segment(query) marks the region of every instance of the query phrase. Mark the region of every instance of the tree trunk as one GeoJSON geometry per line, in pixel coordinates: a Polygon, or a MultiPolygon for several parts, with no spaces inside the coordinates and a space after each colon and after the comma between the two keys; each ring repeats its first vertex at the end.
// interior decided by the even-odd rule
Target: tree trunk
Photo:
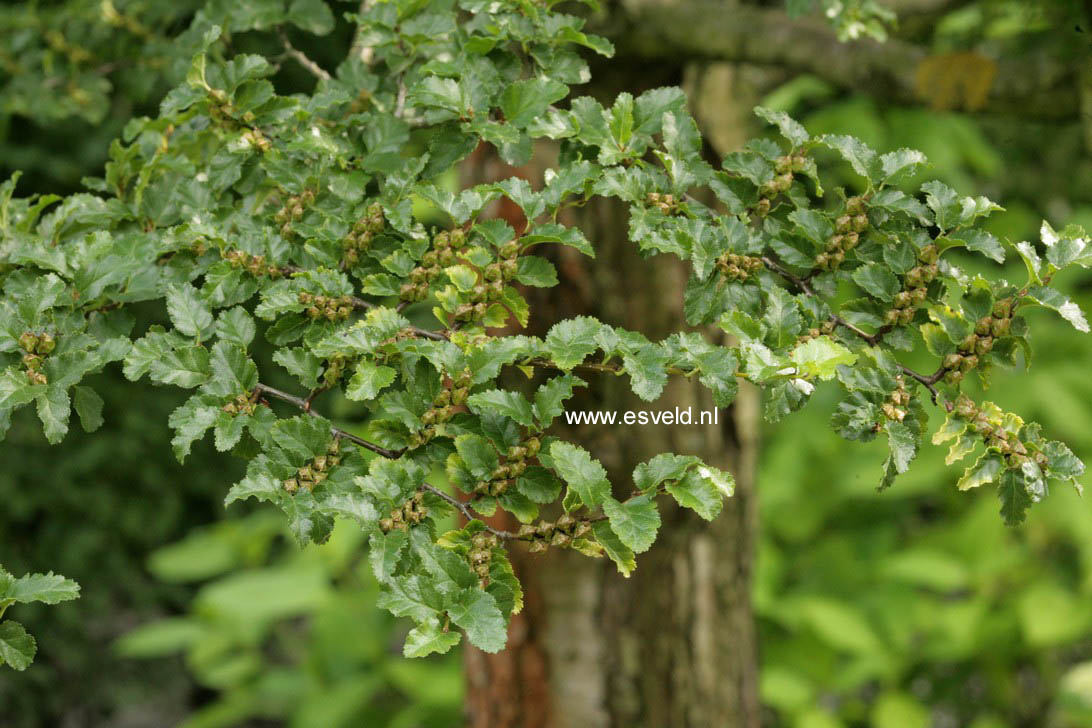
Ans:
{"type": "MultiPolygon", "coordinates": [[[[622,498],[631,488],[633,466],[663,451],[696,455],[735,474],[736,492],[711,524],[661,498],[662,526],[655,546],[637,558],[637,570],[624,579],[610,562],[556,549],[530,555],[521,544],[513,548],[512,561],[526,589],[526,609],[512,619],[507,650],[492,656],[467,645],[465,652],[468,724],[474,728],[556,728],[757,726],[759,722],[755,636],[750,600],[755,518],[754,484],[758,393],[745,386],[732,407],[719,411],[719,425],[661,426],[581,426],[559,434],[582,444],[603,461],[622,498]]],[[[642,260],[627,237],[627,211],[615,201],[597,200],[569,222],[579,224],[597,251],[591,262],[567,248],[553,254],[562,285],[531,301],[532,325],[538,334],[558,319],[583,314],[660,339],[686,327],[681,309],[687,268],[672,256],[642,260]]],[[[708,392],[695,382],[676,378],[655,403],[642,402],[629,391],[628,377],[586,377],[590,385],[569,406],[609,410],[692,408],[694,412],[714,409],[708,392]]],[[[724,65],[686,70],[687,85],[706,101],[695,104],[695,115],[718,120],[708,135],[719,145],[739,146],[752,103],[745,97],[742,109],[723,105],[739,79],[724,65]]],[[[479,167],[474,174],[498,178],[479,167]]]]}

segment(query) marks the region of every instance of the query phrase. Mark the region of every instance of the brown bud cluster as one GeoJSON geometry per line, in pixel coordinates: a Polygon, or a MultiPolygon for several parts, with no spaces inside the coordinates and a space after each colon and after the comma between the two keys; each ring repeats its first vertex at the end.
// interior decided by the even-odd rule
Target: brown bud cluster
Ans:
{"type": "MultiPolygon", "coordinates": [[[[248,143],[263,153],[269,152],[272,148],[272,144],[268,138],[264,136],[261,130],[255,127],[245,129],[242,135],[242,140],[248,143]]],[[[243,121],[248,124],[253,122],[255,117],[251,112],[245,112],[242,118],[243,121]]]]}
{"type": "Polygon", "coordinates": [[[781,193],[787,192],[790,188],[794,178],[793,172],[802,169],[805,158],[801,155],[790,156],[786,155],[776,159],[774,163],[774,170],[775,176],[770,180],[762,184],[759,191],[762,199],[771,200],[781,193]]]}
{"type": "Polygon", "coordinates": [[[430,249],[424,253],[420,262],[410,273],[410,281],[402,285],[400,292],[400,299],[407,302],[418,302],[427,299],[430,284],[441,274],[443,268],[455,264],[466,249],[467,239],[464,231],[460,228],[449,231],[439,231],[433,236],[430,249]]]}
{"type": "Polygon", "coordinates": [[[1009,468],[1018,468],[1030,459],[1035,462],[1045,473],[1049,465],[1047,456],[1039,450],[1031,451],[1026,444],[1003,428],[990,422],[988,415],[979,408],[976,403],[964,394],[960,394],[956,401],[953,413],[955,417],[968,423],[969,428],[982,437],[986,447],[998,450],[1009,468]]]}
{"type": "Polygon", "coordinates": [[[591,531],[591,522],[586,519],[576,519],[566,513],[553,522],[540,521],[536,524],[526,524],[520,527],[516,538],[530,542],[529,550],[534,553],[544,551],[551,546],[564,548],[571,546],[574,540],[582,537],[591,531]]]}
{"type": "Polygon", "coordinates": [[[391,511],[388,517],[381,519],[379,523],[380,530],[385,534],[395,530],[408,531],[410,526],[419,524],[428,514],[429,510],[424,504],[424,492],[418,491],[400,506],[391,511]]]}
{"type": "Polygon", "coordinates": [[[472,379],[471,371],[467,369],[454,378],[452,389],[443,389],[434,399],[431,406],[421,417],[421,423],[425,426],[421,430],[411,435],[407,446],[410,450],[415,449],[428,442],[436,435],[438,426],[450,421],[456,413],[457,408],[465,404],[468,397],[472,379]]]}
{"type": "Polygon", "coordinates": [[[905,408],[910,402],[911,396],[905,385],[905,381],[902,375],[896,375],[896,389],[891,393],[889,397],[880,407],[888,419],[899,422],[903,421],[907,413],[905,408]]]}
{"type": "Polygon", "coordinates": [[[884,313],[884,324],[890,327],[909,324],[913,317],[916,307],[926,300],[928,293],[928,286],[938,276],[937,254],[936,245],[929,244],[919,252],[919,264],[906,273],[904,277],[904,289],[894,296],[893,307],[884,313]]]}
{"type": "Polygon", "coordinates": [[[492,549],[499,545],[499,540],[496,535],[481,531],[471,536],[471,547],[468,554],[468,559],[472,568],[481,581],[481,586],[484,590],[488,585],[489,573],[492,556],[492,549]]]}
{"type": "Polygon", "coordinates": [[[18,339],[19,346],[25,351],[22,360],[27,378],[31,384],[48,384],[48,376],[41,371],[46,357],[54,351],[56,344],[55,338],[49,333],[36,334],[27,330],[18,339]]]}
{"type": "Polygon", "coordinates": [[[506,492],[527,469],[529,461],[533,460],[538,454],[541,448],[541,441],[536,437],[531,437],[517,445],[513,446],[502,456],[500,464],[494,469],[489,478],[476,483],[473,492],[480,495],[498,496],[506,492]]]}
{"type": "Polygon", "coordinates": [[[809,340],[817,338],[822,335],[831,335],[834,331],[836,327],[835,321],[828,320],[823,322],[819,327],[813,327],[797,338],[797,344],[802,344],[809,340]]]}
{"type": "Polygon", "coordinates": [[[847,199],[845,212],[835,220],[835,231],[827,240],[825,251],[816,256],[815,263],[816,267],[823,270],[831,270],[836,269],[841,265],[849,251],[857,247],[863,234],[868,230],[870,224],[866,212],[865,197],[857,196],[847,199]]]}
{"type": "Polygon", "coordinates": [[[257,403],[247,394],[240,394],[231,401],[221,407],[221,410],[234,416],[239,414],[252,415],[256,411],[257,403]]]}
{"type": "Polygon", "coordinates": [[[386,225],[384,212],[381,203],[374,203],[368,206],[366,214],[355,222],[352,229],[341,241],[344,252],[342,262],[342,268],[350,267],[359,262],[360,256],[370,248],[374,237],[382,233],[386,225]]]}
{"type": "Polygon", "coordinates": [[[341,459],[340,452],[340,442],[339,438],[334,438],[328,447],[326,454],[315,457],[310,463],[299,468],[296,475],[283,481],[282,485],[285,491],[291,494],[303,488],[309,492],[326,479],[329,469],[340,464],[341,459]]]}
{"type": "Polygon", "coordinates": [[[281,277],[284,273],[278,266],[267,263],[264,255],[252,255],[240,250],[230,250],[222,254],[223,259],[227,261],[233,268],[243,269],[255,276],[267,276],[274,279],[281,277]]]}
{"type": "Polygon", "coordinates": [[[730,280],[745,282],[759,270],[763,268],[764,264],[760,258],[730,253],[725,253],[717,259],[716,266],[719,272],[730,280]]]}
{"type": "Polygon", "coordinates": [[[663,194],[656,192],[650,192],[646,198],[646,205],[658,208],[664,215],[671,216],[680,213],[680,201],[672,194],[663,194]]]}
{"type": "Polygon", "coordinates": [[[486,315],[489,305],[500,298],[507,282],[514,277],[518,270],[518,257],[520,253],[520,244],[513,239],[499,248],[498,252],[500,260],[489,264],[481,270],[481,280],[469,293],[469,300],[458,305],[454,313],[454,319],[458,322],[467,322],[480,319],[486,315]]]}
{"type": "Polygon", "coordinates": [[[349,319],[353,309],[353,298],[349,296],[331,297],[303,292],[299,292],[298,297],[299,303],[308,307],[305,312],[308,317],[314,320],[324,318],[330,322],[349,319]]]}
{"type": "Polygon", "coordinates": [[[307,189],[298,196],[289,196],[285,203],[274,215],[274,221],[281,226],[281,236],[287,238],[293,234],[292,223],[303,217],[306,208],[314,202],[315,196],[314,190],[307,189]]]}
{"type": "Polygon", "coordinates": [[[944,381],[952,385],[958,385],[964,374],[978,366],[981,358],[992,351],[995,340],[1008,334],[1012,320],[1012,298],[1006,298],[996,302],[990,315],[982,317],[976,323],[974,332],[969,335],[958,345],[958,353],[948,354],[943,361],[943,367],[946,371],[944,381]]]}
{"type": "Polygon", "coordinates": [[[334,355],[327,360],[326,368],[323,373],[323,381],[326,388],[332,387],[341,379],[348,361],[344,355],[334,355]]]}

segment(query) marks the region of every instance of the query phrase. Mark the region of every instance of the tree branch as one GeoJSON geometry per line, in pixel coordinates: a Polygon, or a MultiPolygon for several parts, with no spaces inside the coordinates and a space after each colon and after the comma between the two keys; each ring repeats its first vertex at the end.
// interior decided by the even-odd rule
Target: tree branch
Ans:
{"type": "MultiPolygon", "coordinates": [[[[881,43],[868,39],[842,43],[824,19],[814,17],[790,18],[782,11],[713,0],[621,0],[606,20],[589,26],[589,30],[606,35],[616,43],[619,58],[632,57],[673,61],[704,59],[767,65],[813,74],[841,88],[865,92],[900,104],[921,105],[916,79],[917,67],[931,54],[927,49],[895,37],[881,43]]],[[[996,59],[997,70],[984,105],[975,110],[1032,117],[1073,119],[1079,111],[1075,64],[1070,58],[1038,52],[1017,57],[996,59]]]]}
{"type": "MultiPolygon", "coordinates": [[[[310,400],[290,394],[258,382],[253,391],[260,396],[268,396],[291,404],[312,416],[323,417],[312,410],[310,400]]],[[[334,437],[346,440],[356,445],[389,459],[396,459],[403,454],[404,450],[391,450],[375,444],[332,425],[331,430],[334,437]]]]}
{"type": "Polygon", "coordinates": [[[331,75],[314,61],[301,51],[295,48],[291,43],[285,31],[280,29],[279,34],[285,50],[285,54],[293,59],[313,75],[322,80],[331,80],[331,75]]]}
{"type": "MultiPolygon", "coordinates": [[[[899,364],[900,370],[920,383],[930,392],[933,403],[938,404],[939,392],[934,385],[944,376],[946,370],[942,366],[931,375],[924,375],[904,365],[899,364]]],[[[816,293],[807,281],[793,274],[769,256],[762,256],[763,263],[770,269],[797,287],[803,292],[815,298],[816,293]]],[[[869,334],[863,330],[838,316],[831,314],[830,321],[852,332],[871,346],[877,346],[882,340],[883,336],[889,328],[885,327],[880,329],[874,334],[869,334]]],[[[944,407],[950,412],[954,406],[949,402],[945,402],[944,407]]]]}
{"type": "MultiPolygon", "coordinates": [[[[481,520],[471,510],[467,504],[442,491],[427,483],[423,483],[419,486],[419,490],[426,491],[438,497],[451,505],[461,513],[468,522],[474,520],[481,520]]],[[[508,531],[496,529],[490,526],[486,522],[485,526],[486,530],[499,538],[506,540],[514,540],[519,537],[515,534],[508,531]]]]}

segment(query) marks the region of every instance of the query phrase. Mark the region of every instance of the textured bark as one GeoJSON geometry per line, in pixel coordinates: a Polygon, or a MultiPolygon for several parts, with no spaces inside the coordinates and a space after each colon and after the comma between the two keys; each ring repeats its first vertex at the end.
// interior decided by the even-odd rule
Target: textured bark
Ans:
{"type": "MultiPolygon", "coordinates": [[[[750,727],[759,725],[754,627],[750,603],[753,534],[755,521],[754,480],[757,394],[744,388],[733,407],[721,410],[717,426],[586,426],[559,433],[584,445],[604,462],[621,498],[631,490],[633,466],[663,451],[695,454],[734,473],[738,488],[718,519],[709,524],[661,498],[663,522],[656,546],[638,557],[638,569],[626,580],[610,563],[555,549],[533,556],[517,545],[511,557],[528,595],[525,610],[512,623],[508,650],[491,656],[467,646],[468,723],[475,728],[621,728],[750,727]]],[[[687,267],[669,255],[643,261],[627,238],[626,209],[615,202],[598,200],[568,222],[579,224],[596,247],[597,257],[593,262],[566,248],[552,252],[563,284],[531,301],[534,333],[561,318],[585,313],[657,340],[686,327],[681,310],[687,267]]],[[[595,378],[570,406],[611,410],[693,408],[694,412],[713,409],[708,392],[696,383],[675,379],[655,403],[643,403],[630,392],[628,378],[595,378]]],[[[725,96],[707,101],[707,111],[717,111],[719,142],[738,145],[741,119],[749,117],[750,94],[744,94],[743,111],[726,105],[740,77],[722,67],[687,71],[688,86],[702,81],[725,96]]],[[[486,165],[475,170],[478,178],[495,178],[511,172],[486,165]]],[[[680,81],[645,77],[645,86],[680,81]]]]}

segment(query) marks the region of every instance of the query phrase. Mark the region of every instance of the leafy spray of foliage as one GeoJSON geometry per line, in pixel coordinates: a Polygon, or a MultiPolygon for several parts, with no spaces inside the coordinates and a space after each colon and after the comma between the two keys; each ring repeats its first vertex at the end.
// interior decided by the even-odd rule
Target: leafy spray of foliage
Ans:
{"type": "Polygon", "coordinates": [[[78,598],[80,588],[75,582],[53,573],[25,575],[17,579],[0,566],[0,665],[7,665],[19,671],[25,670],[32,662],[37,650],[36,641],[18,621],[2,618],[12,604],[37,602],[53,604],[78,598]]]}
{"type": "MultiPolygon", "coordinates": [[[[319,80],[313,95],[279,96],[268,78],[275,69],[265,57],[227,53],[224,30],[200,13],[189,32],[203,38],[183,83],[165,97],[158,118],[133,119],[89,194],[14,198],[15,178],[0,186],[0,432],[16,407],[34,404],[51,443],[65,437],[73,407],[87,430],[101,425],[102,398],[80,381],[116,361],[127,376],[193,391],[169,419],[179,459],[211,429],[215,446],[250,460],[246,476],[229,490],[226,503],[254,497],[282,508],[299,542],[324,541],[338,516],[354,519],[367,534],[382,607],[415,623],[403,651],[413,657],[451,649],[462,637],[488,652],[504,648],[508,616],[522,607],[522,592],[505,550],[513,542],[609,557],[625,575],[658,536],[662,496],[711,520],[734,489],[732,477],[691,456],[663,453],[635,468],[631,495],[618,498],[602,464],[582,446],[546,434],[584,378],[626,374],[636,395],[652,402],[672,375],[698,379],[720,406],[731,404],[741,378],[765,388],[771,421],[805,405],[817,382],[838,381],[845,393],[832,426],[847,439],[888,438],[883,487],[907,469],[925,437],[925,403],[931,401],[949,414],[934,442],[951,441],[952,463],[983,446],[959,487],[997,484],[1005,521],[1018,522],[1052,479],[1075,482],[1084,468],[1068,449],[1016,415],[960,394],[961,380],[1028,357],[1025,306],[1046,305],[1086,332],[1081,310],[1048,284],[1061,268],[1092,263],[1083,230],[1042,228],[1045,260],[1029,242],[1008,246],[974,225],[998,207],[985,198],[964,198],[938,181],[922,185],[923,200],[896,187],[899,177],[926,162],[920,153],[905,149],[880,156],[852,136],[811,136],[786,114],[757,110],[786,140],[753,142],[715,168],[702,158],[700,136],[678,88],[620,95],[609,109],[586,96],[558,105],[589,74],[577,48],[610,54],[609,42],[582,32],[582,19],[552,11],[552,2],[382,2],[349,17],[360,26],[353,49],[333,74],[298,56],[319,80]],[[717,325],[735,338],[727,347],[685,330],[658,342],[585,316],[556,322],[544,338],[497,333],[502,326],[527,326],[531,310],[517,285],[551,287],[559,282],[553,264],[534,253],[541,244],[563,244],[594,257],[594,247],[561,213],[598,195],[629,203],[629,234],[643,255],[672,254],[692,264],[684,311],[692,326],[717,325]],[[485,141],[513,166],[528,162],[535,137],[560,141],[560,160],[539,189],[518,177],[450,193],[438,180],[485,141]],[[961,248],[1000,262],[1012,248],[1026,263],[1028,279],[1021,287],[960,272],[954,254],[961,248]],[[838,153],[865,182],[863,194],[826,200],[812,153],[821,147],[838,153]],[[342,429],[311,407],[316,396],[337,389],[369,417],[360,434],[342,429]],[[259,332],[277,348],[272,360],[298,382],[299,395],[271,386],[248,349],[259,332]],[[163,300],[171,325],[135,332],[127,304],[163,300]],[[496,387],[506,366],[551,377],[529,394],[496,387]],[[503,196],[519,207],[529,222],[520,232],[483,212],[503,196]],[[895,357],[922,348],[938,359],[936,371],[921,374],[895,357]],[[524,524],[512,533],[480,521],[500,509],[524,524]],[[445,470],[460,499],[427,482],[437,469],[445,470]],[[457,510],[469,523],[442,534],[436,522],[457,510]],[[443,229],[425,228],[422,205],[447,216],[443,229]],[[565,514],[551,522],[539,518],[540,507],[559,502],[565,514]]],[[[276,18],[241,11],[230,16],[234,32],[291,23],[286,11],[312,16],[315,33],[329,31],[325,4],[293,3],[276,18]]]]}

